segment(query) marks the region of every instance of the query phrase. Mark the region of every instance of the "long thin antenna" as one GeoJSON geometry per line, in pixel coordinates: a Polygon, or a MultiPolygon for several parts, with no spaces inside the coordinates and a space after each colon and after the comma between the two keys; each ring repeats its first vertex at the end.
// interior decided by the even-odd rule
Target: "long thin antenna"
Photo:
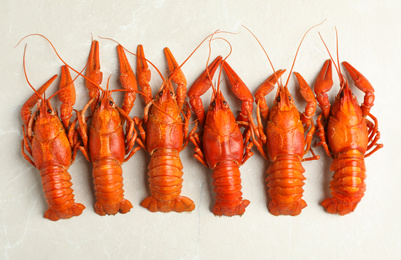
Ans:
{"type": "MultiPolygon", "coordinates": [[[[219,38],[215,38],[215,40],[218,39],[225,40],[223,41],[227,42],[230,48],[230,51],[228,55],[222,60],[223,62],[227,60],[226,59],[232,54],[232,46],[230,42],[228,40],[221,37],[217,37],[219,38]]],[[[222,72],[223,69],[221,65],[218,77],[218,82],[220,83],[222,72]]],[[[218,88],[219,86],[221,84],[218,84],[218,88]]],[[[218,90],[219,92],[219,89],[218,90]]]]}
{"type": "Polygon", "coordinates": [[[345,77],[341,74],[340,67],[341,69],[339,58],[339,45],[338,34],[337,29],[335,26],[336,36],[336,44],[337,60],[338,68],[341,76],[340,81],[341,85],[343,85],[343,80],[347,81],[346,80],[345,77]]]}
{"type": "Polygon", "coordinates": [[[276,74],[276,70],[275,70],[271,60],[270,59],[270,58],[265,49],[259,40],[253,32],[245,26],[243,25],[242,25],[247,31],[251,33],[253,37],[257,40],[258,44],[260,45],[264,52],[273,70],[274,74],[276,74]]]}
{"type": "Polygon", "coordinates": [[[318,24],[313,26],[308,30],[306,32],[302,38],[301,41],[298,46],[293,62],[290,70],[288,76],[287,80],[284,87],[286,88],[289,81],[289,79],[291,75],[293,68],[295,64],[296,59],[300,48],[304,39],[308,33],[310,31],[314,28],[322,24],[327,20],[325,19],[320,23],[318,24]]]}
{"type": "MultiPolygon", "coordinates": [[[[206,39],[210,37],[210,39],[208,45],[209,52],[208,53],[208,57],[206,63],[206,70],[207,76],[210,80],[213,92],[213,93],[217,93],[217,89],[219,88],[219,83],[216,89],[213,83],[213,81],[209,72],[208,66],[211,56],[211,51],[212,51],[211,47],[211,43],[213,39],[213,37],[219,30],[219,29],[217,30],[206,38],[206,39]]],[[[203,40],[199,46],[198,44],[198,46],[195,50],[200,47],[200,45],[206,40],[203,40]]],[[[194,52],[190,54],[192,55],[194,52]]]]}
{"type": "MultiPolygon", "coordinates": [[[[104,90],[90,79],[88,78],[80,72],[75,69],[65,62],[58,53],[55,47],[52,43],[48,38],[41,34],[37,34],[29,34],[24,37],[18,42],[14,48],[18,46],[25,38],[32,36],[39,36],[43,38],[50,44],[53,49],[55,53],[62,63],[63,63],[69,68],[93,84],[97,86],[100,90],[104,91],[104,90]]],[[[87,66],[86,64],[85,67],[87,66]]],[[[74,79],[75,80],[77,77],[74,79]]]]}
{"type": "Polygon", "coordinates": [[[225,33],[228,34],[236,34],[236,33],[225,31],[216,30],[216,31],[204,38],[200,44],[198,44],[198,45],[184,61],[178,68],[178,69],[182,67],[196,51],[208,38],[213,36],[214,35],[218,33],[221,34],[225,33]]]}
{"type": "Polygon", "coordinates": [[[25,58],[27,46],[27,43],[24,48],[23,59],[23,65],[24,73],[26,80],[28,84],[33,90],[36,94],[42,101],[43,103],[44,101],[44,100],[34,87],[33,87],[29,81],[26,70],[26,63],[25,58]]]}
{"type": "Polygon", "coordinates": [[[339,47],[338,34],[337,29],[335,26],[336,38],[336,44],[337,60],[338,68],[340,68],[339,55],[339,47]]]}
{"type": "Polygon", "coordinates": [[[329,55],[331,60],[332,60],[333,63],[338,74],[340,81],[342,81],[341,73],[340,73],[339,69],[336,64],[336,63],[333,58],[327,46],[320,33],[319,31],[318,33],[329,55]]]}

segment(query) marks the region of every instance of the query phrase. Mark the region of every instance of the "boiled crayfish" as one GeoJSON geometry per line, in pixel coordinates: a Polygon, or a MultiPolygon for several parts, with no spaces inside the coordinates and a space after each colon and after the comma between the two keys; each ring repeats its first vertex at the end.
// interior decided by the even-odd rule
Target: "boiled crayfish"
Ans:
{"type": "Polygon", "coordinates": [[[328,213],[344,215],[353,212],[364,195],[366,189],[366,185],[364,181],[366,177],[364,159],[384,146],[377,143],[380,137],[377,119],[369,112],[374,103],[374,90],[372,86],[365,77],[347,62],[342,63],[355,83],[356,86],[365,93],[364,102],[360,105],[350,89],[348,82],[341,72],[339,62],[336,67],[340,82],[340,89],[333,104],[331,106],[326,93],[330,90],[333,84],[332,77],[331,60],[327,60],[324,64],[317,78],[314,89],[318,101],[323,113],[317,118],[318,134],[321,140],[317,145],[322,145],[328,156],[334,159],[330,168],[334,173],[330,186],[332,193],[332,198],[325,199],[322,203],[328,213]],[[323,123],[323,116],[327,119],[327,123],[323,123]],[[372,118],[373,122],[366,117],[372,118]]]}
{"type": "Polygon", "coordinates": [[[216,194],[215,200],[215,204],[212,210],[214,214],[219,216],[223,215],[227,216],[242,215],[250,202],[242,199],[241,184],[241,180],[239,166],[244,164],[252,155],[251,148],[253,144],[249,142],[250,138],[248,111],[252,111],[253,96],[249,90],[239,77],[228,64],[219,56],[214,60],[192,86],[188,93],[192,109],[198,117],[200,123],[203,127],[203,132],[198,132],[191,138],[191,142],[195,145],[195,152],[194,157],[204,165],[213,170],[212,176],[213,180],[214,190],[216,194]],[[205,118],[205,111],[200,96],[204,94],[212,85],[212,78],[220,63],[226,73],[234,93],[242,102],[242,110],[236,119],[218,86],[216,90],[213,86],[213,92],[212,99],[205,118]],[[243,134],[240,129],[241,125],[246,128],[243,134]]]}
{"type": "Polygon", "coordinates": [[[79,143],[75,128],[75,120],[71,125],[70,120],[72,113],[72,107],[75,103],[75,89],[67,66],[63,66],[61,72],[60,89],[57,93],[60,101],[63,103],[60,111],[62,122],[60,120],[55,109],[52,106],[50,102],[51,97],[47,99],[40,97],[57,77],[56,74],[38,90],[26,101],[21,110],[21,114],[23,122],[23,140],[21,146],[22,156],[40,171],[44,193],[49,209],[45,212],[44,217],[54,221],[61,219],[65,219],[80,215],[85,207],[79,203],[75,203],[70,175],[67,170],[74,161],[79,143]],[[37,104],[38,109],[33,116],[30,110],[37,104]]]}
{"type": "Polygon", "coordinates": [[[256,146],[265,159],[269,159],[272,162],[267,170],[268,177],[266,179],[269,188],[268,192],[271,199],[268,206],[270,213],[274,215],[290,215],[294,216],[300,214],[302,209],[308,205],[302,198],[305,177],[302,175],[305,171],[300,162],[307,160],[318,159],[319,156],[303,159],[303,156],[309,151],[315,127],[312,120],[316,109],[316,101],[312,91],[306,82],[299,73],[295,73],[301,89],[301,95],[308,102],[304,112],[301,114],[296,107],[292,96],[289,92],[287,86],[279,85],[273,105],[270,111],[266,103],[265,96],[271,92],[278,80],[285,70],[279,70],[271,76],[260,86],[255,94],[255,101],[257,104],[258,115],[257,116],[258,126],[252,125],[253,140],[256,146]],[[260,112],[265,120],[267,118],[267,126],[264,134],[260,112]],[[267,147],[265,153],[263,146],[267,147]]]}
{"type": "MultiPolygon", "coordinates": [[[[294,216],[300,214],[303,208],[307,206],[306,202],[302,199],[304,182],[306,178],[302,175],[305,171],[302,165],[303,161],[320,159],[318,155],[315,155],[311,147],[311,143],[315,128],[313,121],[317,103],[312,91],[307,83],[299,73],[294,73],[298,81],[302,97],[306,100],[307,104],[303,113],[300,113],[295,105],[294,100],[287,87],[288,82],[300,48],[303,41],[309,31],[319,25],[315,25],[308,30],[304,35],[297,49],[289,75],[284,86],[279,79],[286,70],[281,70],[275,71],[272,63],[267,53],[265,53],[272,67],[274,72],[257,90],[255,94],[255,101],[257,105],[257,127],[251,119],[252,138],[255,145],[264,158],[271,162],[267,170],[268,177],[266,178],[270,200],[268,207],[271,214],[276,215],[290,215],[294,216]],[[265,96],[269,94],[274,88],[274,84],[278,84],[276,96],[270,111],[266,103],[265,96]],[[309,158],[302,158],[310,150],[313,156],[309,158]],[[267,122],[265,133],[261,115],[267,122]]],[[[260,46],[264,49],[258,39],[260,46]]],[[[251,32],[253,36],[257,39],[255,35],[251,32]]]]}
{"type": "MultiPolygon", "coordinates": [[[[180,159],[179,154],[187,145],[189,140],[188,133],[189,120],[191,116],[189,105],[185,102],[186,94],[186,81],[185,77],[172,54],[168,48],[164,49],[167,60],[170,73],[168,79],[164,80],[155,97],[152,97],[151,89],[149,85],[151,74],[147,64],[142,45],[139,45],[137,49],[137,70],[138,82],[142,90],[146,106],[144,110],[144,118],[142,119],[135,117],[134,120],[140,132],[140,137],[137,141],[140,146],[149,153],[151,157],[148,168],[149,184],[151,195],[140,204],[152,212],[160,211],[164,212],[177,211],[175,212],[191,211],[196,207],[191,199],[180,195],[182,186],[183,167],[180,159]],[[172,85],[172,81],[178,84],[176,94],[172,85]]],[[[196,129],[196,126],[189,134],[190,137],[196,129]]]]}
{"type": "Polygon", "coordinates": [[[114,91],[104,90],[99,86],[102,81],[102,72],[100,71],[99,52],[99,42],[93,41],[88,61],[88,65],[86,73],[86,85],[89,91],[90,100],[81,112],[78,112],[79,131],[84,145],[79,147],[87,160],[92,162],[93,166],[93,177],[96,200],[95,205],[95,212],[100,215],[123,213],[129,212],[132,207],[130,201],[124,199],[123,181],[122,172],[122,164],[130,158],[138,149],[133,148],[137,135],[134,126],[133,120],[128,116],[133,106],[137,89],[136,78],[127,60],[123,47],[118,45],[118,53],[120,61],[121,82],[126,92],[123,107],[118,107],[110,95],[114,91]],[[90,106],[92,113],[89,131],[86,123],[85,112],[90,106]],[[127,124],[124,130],[124,123],[127,124]]]}

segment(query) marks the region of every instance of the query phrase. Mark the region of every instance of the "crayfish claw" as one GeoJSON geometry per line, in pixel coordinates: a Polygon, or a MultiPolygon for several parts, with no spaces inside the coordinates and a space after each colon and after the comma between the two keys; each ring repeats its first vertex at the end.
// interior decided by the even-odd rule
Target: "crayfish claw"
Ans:
{"type": "Polygon", "coordinates": [[[22,107],[21,112],[21,116],[23,121],[25,125],[27,125],[31,117],[31,110],[37,103],[39,99],[41,99],[42,98],[38,95],[42,95],[46,90],[52,83],[57,77],[57,75],[55,75],[50,79],[42,86],[26,101],[22,107]]]}
{"type": "Polygon", "coordinates": [[[238,75],[230,66],[225,60],[222,64],[223,68],[223,69],[227,76],[228,80],[230,83],[232,92],[242,101],[241,110],[241,111],[236,120],[239,121],[247,121],[248,117],[248,115],[247,111],[252,111],[253,109],[253,103],[254,99],[251,93],[246,85],[241,79],[238,75]]]}
{"type": "Polygon", "coordinates": [[[124,96],[124,100],[122,108],[123,111],[128,115],[132,109],[136,98],[136,94],[138,90],[137,84],[137,80],[133,71],[129,63],[125,54],[124,49],[121,45],[118,45],[117,49],[120,62],[120,81],[124,89],[128,90],[132,90],[131,91],[127,91],[124,96]]]}
{"type": "Polygon", "coordinates": [[[359,89],[365,93],[372,92],[374,92],[374,88],[373,87],[367,79],[357,70],[347,62],[343,61],[342,64],[349,74],[353,80],[355,84],[358,88],[359,89]]]}
{"type": "Polygon", "coordinates": [[[350,75],[354,82],[356,87],[365,93],[364,100],[363,104],[361,105],[362,111],[364,116],[368,115],[370,111],[370,109],[373,105],[375,97],[374,93],[374,89],[372,85],[370,83],[363,75],[347,62],[342,62],[343,65],[350,75]]]}
{"type": "Polygon", "coordinates": [[[141,88],[143,93],[144,93],[144,99],[146,104],[149,104],[152,100],[153,99],[150,86],[149,83],[151,79],[151,71],[149,70],[147,62],[145,57],[144,50],[142,45],[138,45],[137,50],[137,75],[138,83],[141,88]]]}
{"type": "Polygon", "coordinates": [[[218,67],[222,61],[222,57],[218,56],[207,68],[197,79],[192,85],[189,90],[188,93],[192,110],[196,113],[198,119],[201,125],[203,125],[205,118],[205,112],[202,101],[200,97],[202,95],[212,86],[212,78],[218,67]]]}
{"type": "Polygon", "coordinates": [[[326,94],[331,88],[333,84],[332,75],[331,60],[329,59],[327,60],[326,60],[316,80],[314,88],[314,91],[316,95],[316,98],[319,104],[319,106],[322,110],[325,117],[328,118],[330,111],[330,105],[327,94],[326,94]]]}
{"type": "Polygon", "coordinates": [[[72,80],[69,70],[67,66],[62,66],[61,71],[61,77],[59,87],[61,90],[58,95],[58,98],[62,104],[60,108],[60,116],[62,121],[65,128],[68,129],[68,128],[70,124],[70,118],[72,117],[73,105],[75,104],[76,100],[76,96],[75,87],[72,80]]]}
{"type": "Polygon", "coordinates": [[[98,41],[94,40],[92,43],[90,53],[88,58],[86,71],[85,76],[86,76],[85,83],[86,86],[89,91],[90,100],[91,99],[96,98],[95,102],[91,105],[91,111],[93,112],[97,103],[100,93],[99,87],[102,81],[103,75],[101,71],[100,72],[99,50],[99,45],[98,41]]]}

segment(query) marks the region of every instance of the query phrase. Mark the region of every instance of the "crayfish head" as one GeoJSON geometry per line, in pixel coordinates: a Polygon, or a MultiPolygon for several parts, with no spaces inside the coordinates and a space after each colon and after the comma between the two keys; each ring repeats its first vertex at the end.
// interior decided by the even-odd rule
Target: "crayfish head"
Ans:
{"type": "Polygon", "coordinates": [[[53,116],[57,115],[50,102],[50,100],[46,100],[39,103],[38,104],[38,108],[39,114],[37,120],[48,121],[50,120],[51,116],[53,116]]]}
{"type": "Polygon", "coordinates": [[[279,86],[277,92],[276,97],[273,103],[273,107],[271,109],[269,118],[274,124],[283,128],[290,128],[297,124],[299,120],[299,113],[294,103],[293,97],[289,92],[287,87],[279,86]]]}
{"type": "Polygon", "coordinates": [[[332,107],[331,114],[335,117],[341,122],[347,125],[354,125],[359,123],[362,118],[362,111],[355,96],[353,94],[347,82],[343,81],[341,84],[341,89],[337,95],[332,107]]]}
{"type": "Polygon", "coordinates": [[[228,104],[225,99],[221,91],[220,90],[217,94],[213,95],[212,100],[209,106],[209,110],[217,111],[224,110],[229,110],[231,111],[228,104]]]}
{"type": "Polygon", "coordinates": [[[159,90],[155,99],[159,102],[162,103],[172,99],[175,100],[176,98],[174,91],[174,89],[172,86],[171,82],[164,82],[160,89],[159,90]]]}
{"type": "Polygon", "coordinates": [[[295,106],[294,103],[292,95],[289,92],[287,87],[279,86],[278,91],[277,89],[276,97],[273,103],[273,106],[277,106],[280,111],[290,111],[295,106]]]}
{"type": "Polygon", "coordinates": [[[38,107],[36,119],[34,127],[34,134],[36,139],[43,142],[50,140],[56,137],[60,131],[63,131],[63,127],[58,117],[57,112],[53,108],[49,100],[38,102],[38,107]]]}
{"type": "Polygon", "coordinates": [[[106,133],[113,132],[116,128],[120,126],[121,122],[120,114],[115,103],[110,94],[111,92],[105,91],[99,99],[98,103],[94,111],[92,119],[92,125],[101,133],[106,133]]]}
{"type": "Polygon", "coordinates": [[[222,134],[230,132],[232,128],[235,124],[235,117],[230,108],[223,95],[221,91],[212,96],[212,102],[210,103],[206,118],[206,124],[216,132],[222,133],[222,134]]]}

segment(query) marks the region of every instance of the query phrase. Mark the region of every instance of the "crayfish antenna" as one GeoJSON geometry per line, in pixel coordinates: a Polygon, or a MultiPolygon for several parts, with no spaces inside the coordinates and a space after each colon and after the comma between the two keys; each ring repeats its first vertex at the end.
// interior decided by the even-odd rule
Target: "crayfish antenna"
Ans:
{"type": "Polygon", "coordinates": [[[287,80],[284,86],[287,87],[290,77],[294,67],[297,56],[299,52],[301,46],[307,34],[314,28],[322,24],[327,20],[325,19],[320,23],[315,25],[308,29],[303,36],[298,46],[293,62],[290,70],[289,73],[287,80]]]}
{"type": "MultiPolygon", "coordinates": [[[[265,55],[267,58],[271,67],[272,67],[274,74],[275,76],[276,72],[276,71],[270,58],[267,52],[262,44],[255,34],[249,29],[246,26],[242,25],[256,40],[262,49],[265,54],[265,55]]],[[[276,80],[277,81],[278,81],[277,77],[276,80]]]]}
{"type": "Polygon", "coordinates": [[[62,58],[59,54],[57,50],[51,41],[45,36],[41,34],[36,33],[34,34],[29,34],[24,37],[19,41],[15,47],[16,47],[25,39],[32,36],[39,36],[45,39],[51,46],[56,55],[62,63],[72,70],[73,71],[78,74],[75,78],[74,77],[73,83],[77,77],[78,79],[78,76],[82,76],[85,79],[96,85],[97,87],[103,91],[103,90],[99,85],[92,81],[84,75],[82,73],[85,69],[87,65],[86,63],[85,67],[80,72],[72,67],[67,63],[62,58]]]}
{"type": "MultiPolygon", "coordinates": [[[[340,66],[338,65],[336,65],[336,63],[331,54],[329,50],[327,45],[323,39],[322,35],[318,31],[319,36],[323,43],[329,55],[331,60],[333,63],[338,75],[340,82],[341,88],[343,85],[343,77],[340,70],[340,66]]],[[[338,55],[339,57],[338,50],[338,38],[336,35],[337,41],[336,39],[337,43],[337,60],[339,61],[338,55]]]]}

